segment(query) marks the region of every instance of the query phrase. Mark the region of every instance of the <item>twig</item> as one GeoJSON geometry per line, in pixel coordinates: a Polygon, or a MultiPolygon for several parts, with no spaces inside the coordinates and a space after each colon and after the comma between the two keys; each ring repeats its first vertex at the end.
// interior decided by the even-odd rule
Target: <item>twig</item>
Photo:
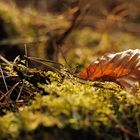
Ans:
{"type": "Polygon", "coordinates": [[[32,59],[30,56],[30,60],[38,63],[48,67],[52,69],[53,70],[54,70],[59,73],[61,74],[61,72],[56,68],[52,66],[47,64],[47,63],[40,61],[36,59],[32,59]]]}
{"type": "MultiPolygon", "coordinates": [[[[19,92],[17,97],[16,102],[18,101],[20,97],[24,86],[25,80],[24,78],[22,81],[22,84],[19,92]]],[[[25,76],[25,78],[26,78],[26,77],[25,76]]]]}
{"type": "MultiPolygon", "coordinates": [[[[27,47],[25,43],[24,48],[25,46],[25,56],[28,57],[27,47]]],[[[28,66],[28,61],[25,61],[26,65],[27,68],[28,66]]]]}
{"type": "Polygon", "coordinates": [[[45,59],[34,57],[28,57],[24,56],[25,59],[28,60],[37,60],[43,62],[54,64],[58,65],[59,66],[64,67],[63,64],[61,64],[52,60],[45,59]]]}
{"type": "MultiPolygon", "coordinates": [[[[16,83],[11,89],[6,92],[5,94],[4,97],[6,97],[6,100],[8,100],[8,99],[13,91],[19,85],[19,82],[16,83]],[[8,96],[7,95],[8,95],[8,96]],[[6,96],[7,96],[7,97],[6,96]]],[[[0,99],[1,101],[3,98],[0,99]]]]}
{"type": "Polygon", "coordinates": [[[4,106],[15,105],[21,105],[25,102],[17,101],[19,102],[15,101],[17,102],[5,102],[1,103],[0,101],[0,106],[4,106]]]}
{"type": "Polygon", "coordinates": [[[60,49],[60,52],[64,60],[69,68],[71,69],[71,67],[68,63],[64,55],[62,49],[61,51],[61,47],[65,40],[72,31],[73,29],[78,27],[80,25],[82,21],[85,17],[85,16],[87,13],[89,9],[89,5],[87,5],[83,11],[83,12],[78,8],[80,7],[75,7],[77,8],[73,16],[73,19],[71,24],[65,32],[61,35],[60,36],[56,41],[57,47],[58,48],[60,49]]]}
{"type": "Polygon", "coordinates": [[[9,61],[2,56],[0,54],[0,59],[4,62],[9,65],[12,65],[9,61]]]}
{"type": "MultiPolygon", "coordinates": [[[[24,85],[26,78],[26,77],[22,80],[22,85],[18,94],[16,101],[18,101],[21,95],[24,85]]],[[[27,47],[25,43],[24,48],[25,46],[25,56],[28,57],[27,47]]],[[[28,67],[28,61],[25,60],[25,63],[26,67],[28,67]]],[[[26,70],[25,75],[27,75],[27,69],[26,70]]]]}
{"type": "Polygon", "coordinates": [[[69,26],[65,32],[61,35],[60,36],[56,41],[57,45],[62,45],[64,41],[72,31],[74,28],[77,28],[84,18],[87,13],[89,9],[89,5],[88,4],[85,8],[85,10],[84,8],[82,13],[80,9],[81,8],[77,8],[77,11],[74,13],[71,25],[69,26]]]}
{"type": "Polygon", "coordinates": [[[0,69],[2,76],[5,87],[7,92],[8,92],[8,88],[4,75],[1,65],[0,64],[0,69]]]}
{"type": "Polygon", "coordinates": [[[140,139],[140,138],[139,134],[133,131],[129,128],[128,127],[124,127],[119,121],[120,120],[116,120],[118,119],[114,117],[107,114],[105,115],[117,124],[117,127],[115,128],[119,129],[126,134],[130,136],[132,136],[136,138],[140,139]]]}

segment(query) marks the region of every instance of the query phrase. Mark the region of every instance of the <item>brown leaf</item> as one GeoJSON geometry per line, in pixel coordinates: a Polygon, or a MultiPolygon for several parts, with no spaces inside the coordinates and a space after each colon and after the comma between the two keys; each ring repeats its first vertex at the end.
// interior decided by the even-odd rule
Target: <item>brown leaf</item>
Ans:
{"type": "Polygon", "coordinates": [[[93,62],[86,68],[81,72],[77,74],[78,77],[84,80],[88,80],[95,81],[93,80],[102,81],[114,81],[120,84],[122,87],[127,88],[133,87],[136,82],[140,82],[140,50],[138,49],[134,50],[128,50],[126,51],[113,54],[107,54],[101,57],[100,58],[93,62]]]}

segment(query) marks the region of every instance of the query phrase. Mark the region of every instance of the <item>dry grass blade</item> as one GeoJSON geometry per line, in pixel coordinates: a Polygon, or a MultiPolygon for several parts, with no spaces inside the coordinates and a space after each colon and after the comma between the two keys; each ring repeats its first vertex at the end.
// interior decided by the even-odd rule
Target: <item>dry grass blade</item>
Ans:
{"type": "MultiPolygon", "coordinates": [[[[26,76],[22,81],[22,85],[18,94],[16,101],[18,101],[21,95],[24,85],[26,78],[26,76]]],[[[28,57],[27,48],[26,44],[24,45],[25,49],[25,56],[28,57]]],[[[28,61],[25,61],[25,64],[27,68],[28,66],[28,61]]],[[[27,76],[27,69],[25,73],[27,76]]]]}
{"type": "Polygon", "coordinates": [[[59,63],[52,60],[49,60],[35,57],[25,57],[27,56],[23,57],[28,60],[33,60],[31,61],[37,60],[37,61],[49,63],[59,65],[57,66],[65,67],[63,65],[59,63]]]}
{"type": "Polygon", "coordinates": [[[19,85],[20,82],[18,82],[12,87],[11,88],[6,94],[5,92],[5,98],[6,96],[5,100],[8,101],[10,98],[10,96],[15,88],[19,85]]]}
{"type": "MultiPolygon", "coordinates": [[[[42,61],[42,59],[38,59],[38,58],[33,59],[35,58],[29,57],[27,58],[28,60],[36,62],[36,63],[42,64],[42,65],[46,66],[54,71],[58,72],[60,75],[61,73],[60,70],[58,70],[57,68],[54,67],[54,66],[51,66],[51,65],[47,64],[48,62],[52,64],[52,62],[48,60],[44,60],[42,61]],[[40,60],[41,60],[41,61],[40,60]],[[47,62],[47,63],[46,62],[47,62]]],[[[53,63],[53,64],[59,64],[59,63],[53,63]]],[[[62,65],[61,65],[62,66],[62,65]]]]}
{"type": "MultiPolygon", "coordinates": [[[[28,57],[27,47],[25,43],[25,56],[28,57]]],[[[28,66],[28,61],[25,61],[26,65],[27,68],[28,66]]]]}
{"type": "Polygon", "coordinates": [[[5,78],[1,65],[0,64],[0,69],[2,76],[5,87],[7,92],[8,92],[8,88],[5,78]]]}
{"type": "MultiPolygon", "coordinates": [[[[24,78],[22,81],[22,85],[18,94],[16,101],[18,101],[20,97],[24,86],[25,80],[24,78]]],[[[25,78],[26,78],[26,77],[25,76],[25,78]]]]}
{"type": "Polygon", "coordinates": [[[12,65],[9,61],[2,56],[0,54],[0,59],[4,62],[9,65],[12,65]]]}

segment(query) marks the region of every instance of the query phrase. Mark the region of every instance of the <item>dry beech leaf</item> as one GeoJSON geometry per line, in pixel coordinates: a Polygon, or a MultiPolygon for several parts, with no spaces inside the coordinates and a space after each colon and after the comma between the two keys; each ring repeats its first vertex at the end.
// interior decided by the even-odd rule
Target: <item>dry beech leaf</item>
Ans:
{"type": "Polygon", "coordinates": [[[129,50],[113,54],[107,54],[101,57],[95,61],[93,62],[86,68],[81,72],[77,74],[78,77],[84,80],[88,80],[95,81],[93,80],[100,81],[113,81],[118,83],[123,87],[127,89],[127,88],[131,88],[136,84],[134,83],[140,82],[140,50],[138,49],[134,49],[136,50],[129,50]]]}

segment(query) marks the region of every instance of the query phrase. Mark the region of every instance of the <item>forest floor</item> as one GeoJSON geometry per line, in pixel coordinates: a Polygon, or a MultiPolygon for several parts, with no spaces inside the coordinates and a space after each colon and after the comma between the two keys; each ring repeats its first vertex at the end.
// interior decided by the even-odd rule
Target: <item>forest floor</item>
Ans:
{"type": "Polygon", "coordinates": [[[56,62],[46,59],[45,49],[46,43],[50,38],[46,38],[46,32],[54,31],[53,33],[60,36],[62,31],[64,31],[70,26],[71,22],[62,16],[51,15],[49,14],[45,15],[37,13],[32,9],[26,9],[26,13],[18,9],[14,8],[12,12],[9,12],[9,6],[0,1],[1,5],[0,10],[0,17],[4,23],[5,27],[3,27],[8,34],[6,39],[0,41],[0,45],[5,47],[1,52],[4,57],[0,56],[1,63],[0,68],[1,73],[0,80],[0,139],[22,140],[23,139],[36,140],[41,139],[46,140],[91,140],[95,139],[114,140],[119,140],[140,139],[140,90],[139,85],[137,82],[134,88],[127,90],[121,87],[117,82],[105,81],[104,82],[83,80],[77,77],[75,73],[76,73],[86,67],[100,56],[112,52],[114,53],[130,49],[140,49],[140,41],[138,36],[131,33],[119,30],[112,32],[111,28],[104,28],[104,30],[92,29],[89,27],[79,28],[73,29],[73,30],[63,44],[61,49],[56,56],[60,59],[56,62]],[[17,48],[24,53],[24,47],[28,49],[25,52],[25,56],[14,56],[17,48]],[[5,48],[10,48],[9,52],[5,54],[5,48]],[[12,60],[7,60],[8,58],[12,58],[16,57],[12,60]],[[10,50],[14,47],[13,51],[10,50]]]}

